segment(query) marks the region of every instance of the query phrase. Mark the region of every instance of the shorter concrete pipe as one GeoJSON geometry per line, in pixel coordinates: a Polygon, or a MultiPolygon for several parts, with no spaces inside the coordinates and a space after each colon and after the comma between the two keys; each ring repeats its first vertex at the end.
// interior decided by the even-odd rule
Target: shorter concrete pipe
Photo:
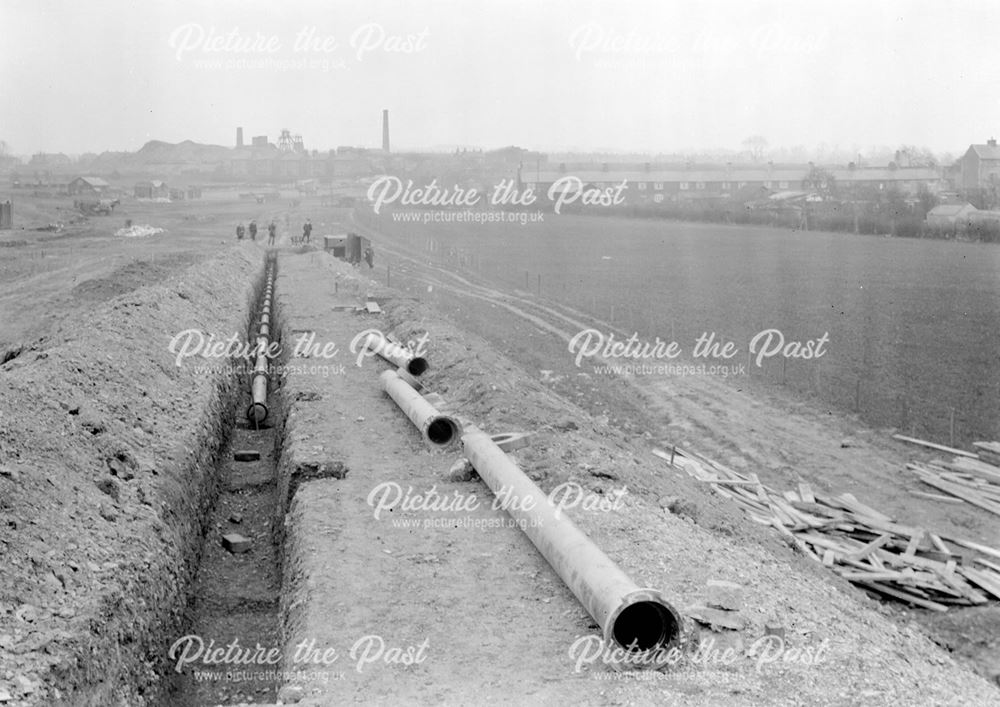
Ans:
{"type": "Polygon", "coordinates": [[[455,419],[439,412],[393,370],[387,370],[380,375],[380,380],[384,390],[417,428],[426,441],[437,447],[444,447],[455,441],[461,432],[461,427],[455,419]]]}
{"type": "Polygon", "coordinates": [[[415,355],[407,348],[391,341],[383,334],[370,333],[366,340],[365,347],[398,367],[402,368],[414,376],[419,376],[427,370],[429,366],[425,358],[415,355]]]}

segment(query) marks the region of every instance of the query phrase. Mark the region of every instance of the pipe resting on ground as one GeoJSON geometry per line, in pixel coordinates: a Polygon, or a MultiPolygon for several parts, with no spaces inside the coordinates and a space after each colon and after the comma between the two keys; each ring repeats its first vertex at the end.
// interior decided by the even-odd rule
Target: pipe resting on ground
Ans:
{"type": "Polygon", "coordinates": [[[451,444],[461,432],[461,427],[455,419],[441,413],[428,402],[393,370],[388,370],[379,375],[383,389],[418,429],[425,440],[436,446],[442,447],[451,444]]]}
{"type": "Polygon", "coordinates": [[[622,656],[619,667],[657,669],[677,660],[671,654],[681,643],[681,616],[656,590],[638,586],[568,518],[560,512],[552,501],[487,434],[469,425],[462,436],[465,455],[480,476],[498,498],[508,498],[505,509],[528,537],[601,628],[605,643],[622,656]]]}

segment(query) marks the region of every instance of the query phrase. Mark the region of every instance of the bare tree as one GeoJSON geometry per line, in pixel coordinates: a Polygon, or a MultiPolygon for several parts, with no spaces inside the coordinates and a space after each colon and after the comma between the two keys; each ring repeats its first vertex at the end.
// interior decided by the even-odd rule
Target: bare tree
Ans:
{"type": "Polygon", "coordinates": [[[754,135],[745,139],[742,143],[749,153],[752,162],[758,162],[762,160],[766,153],[768,142],[763,136],[758,135],[754,135]]]}

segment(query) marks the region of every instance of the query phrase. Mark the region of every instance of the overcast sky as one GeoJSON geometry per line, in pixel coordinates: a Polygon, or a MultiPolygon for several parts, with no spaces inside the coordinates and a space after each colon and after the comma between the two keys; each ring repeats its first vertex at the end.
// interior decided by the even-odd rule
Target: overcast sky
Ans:
{"type": "Polygon", "coordinates": [[[0,4],[0,136],[14,153],[136,150],[149,139],[234,144],[236,126],[243,126],[246,137],[265,133],[273,141],[283,126],[302,134],[307,148],[381,144],[381,109],[390,109],[393,149],[466,145],[492,148],[512,144],[551,151],[565,148],[676,151],[740,147],[747,135],[761,134],[774,146],[857,146],[913,144],[955,154],[1000,132],[1000,1],[855,1],[824,2],[731,0],[713,2],[526,0],[272,1],[166,2],[3,0],[0,4]]]}

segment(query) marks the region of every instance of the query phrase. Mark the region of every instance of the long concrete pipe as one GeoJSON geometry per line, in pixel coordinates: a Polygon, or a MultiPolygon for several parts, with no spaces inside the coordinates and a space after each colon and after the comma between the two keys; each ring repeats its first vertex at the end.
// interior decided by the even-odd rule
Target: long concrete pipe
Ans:
{"type": "Polygon", "coordinates": [[[425,440],[436,446],[442,447],[451,444],[460,433],[461,427],[455,419],[441,413],[428,402],[392,369],[381,373],[380,379],[383,389],[418,429],[425,440]]]}
{"type": "Polygon", "coordinates": [[[616,649],[621,661],[616,667],[639,668],[661,668],[677,658],[670,654],[681,642],[681,616],[656,590],[639,587],[564,514],[559,513],[551,500],[486,433],[470,425],[462,435],[465,456],[494,494],[511,500],[506,510],[521,528],[601,628],[606,644],[616,649]]]}
{"type": "Polygon", "coordinates": [[[366,340],[365,347],[398,367],[402,368],[414,376],[419,376],[428,369],[428,363],[425,358],[416,355],[409,349],[389,340],[384,334],[370,333],[366,340]]]}
{"type": "Polygon", "coordinates": [[[269,413],[266,402],[269,371],[269,365],[268,352],[270,340],[270,320],[274,280],[276,256],[272,253],[267,256],[267,267],[265,275],[265,286],[261,308],[261,316],[256,344],[257,355],[251,379],[251,392],[252,402],[247,411],[247,420],[255,426],[260,426],[266,419],[269,413]]]}

